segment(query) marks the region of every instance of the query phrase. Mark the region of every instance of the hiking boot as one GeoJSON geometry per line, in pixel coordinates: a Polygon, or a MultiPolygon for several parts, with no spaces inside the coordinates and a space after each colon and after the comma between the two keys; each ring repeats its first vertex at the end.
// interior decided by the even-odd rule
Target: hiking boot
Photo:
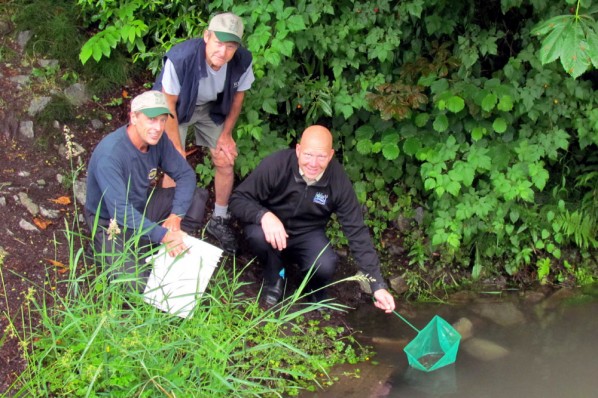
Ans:
{"type": "Polygon", "coordinates": [[[235,236],[232,230],[229,225],[229,218],[217,217],[212,216],[208,222],[207,227],[207,232],[216,239],[218,240],[220,245],[223,250],[231,254],[235,254],[237,249],[237,245],[235,236]]]}
{"type": "Polygon", "coordinates": [[[266,308],[270,308],[277,304],[282,296],[283,290],[283,279],[279,278],[274,284],[271,284],[264,282],[260,299],[263,303],[266,308]]]}

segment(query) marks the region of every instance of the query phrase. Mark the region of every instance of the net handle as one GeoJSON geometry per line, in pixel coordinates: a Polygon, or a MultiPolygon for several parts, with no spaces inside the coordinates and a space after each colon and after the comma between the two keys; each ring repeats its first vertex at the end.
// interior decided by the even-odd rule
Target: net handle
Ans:
{"type": "MultiPolygon", "coordinates": [[[[418,329],[408,321],[401,315],[396,311],[394,309],[392,312],[413,329],[418,333],[421,331],[418,329]]],[[[375,297],[372,297],[372,299],[375,303],[376,301],[375,297]]]]}
{"type": "Polygon", "coordinates": [[[401,315],[397,312],[393,310],[393,313],[396,315],[403,321],[418,333],[421,331],[414,326],[401,315]]]}

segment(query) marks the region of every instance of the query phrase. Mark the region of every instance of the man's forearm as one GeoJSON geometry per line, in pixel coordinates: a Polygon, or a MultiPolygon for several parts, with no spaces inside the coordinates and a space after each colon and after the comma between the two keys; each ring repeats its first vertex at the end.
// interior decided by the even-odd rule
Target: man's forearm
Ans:
{"type": "Polygon", "coordinates": [[[177,151],[185,157],[185,150],[184,145],[181,141],[178,126],[178,121],[175,116],[174,118],[169,118],[166,123],[165,127],[165,131],[167,135],[175,147],[177,151]]]}
{"type": "Polygon", "coordinates": [[[163,89],[163,92],[165,95],[170,113],[174,116],[168,118],[165,125],[165,130],[167,135],[179,153],[185,158],[185,143],[181,141],[179,130],[178,116],[176,110],[176,105],[178,100],[178,96],[165,93],[163,89]]]}

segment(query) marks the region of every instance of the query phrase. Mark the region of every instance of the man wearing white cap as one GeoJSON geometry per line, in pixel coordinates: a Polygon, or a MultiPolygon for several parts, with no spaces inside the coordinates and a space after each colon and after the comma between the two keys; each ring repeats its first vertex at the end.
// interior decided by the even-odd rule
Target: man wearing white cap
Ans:
{"type": "Polygon", "coordinates": [[[125,277],[133,290],[142,290],[150,271],[145,267],[144,256],[151,245],[165,243],[171,257],[180,254],[186,249],[183,239],[187,233],[195,233],[200,228],[208,195],[205,189],[197,188],[195,173],[164,133],[165,123],[171,114],[164,94],[158,91],[147,91],[132,99],[128,125],[123,126],[102,139],[93,152],[88,165],[86,201],[84,211],[86,221],[92,232],[95,255],[104,266],[108,266],[112,278],[125,277]],[[176,181],[176,188],[154,187],[160,170],[166,173],[176,181]],[[132,244],[134,235],[142,235],[139,244],[132,244]],[[123,251],[128,253],[123,262],[123,251]]]}
{"type": "MultiPolygon", "coordinates": [[[[249,90],[254,80],[251,52],[241,46],[244,27],[243,22],[236,14],[224,13],[213,16],[202,37],[188,40],[173,47],[164,57],[164,66],[154,85],[154,89],[162,91],[166,96],[170,111],[175,116],[166,123],[166,132],[179,152],[185,157],[185,142],[189,126],[193,126],[195,133],[195,144],[209,148],[215,169],[215,206],[206,230],[219,241],[222,249],[233,254],[237,248],[235,236],[229,226],[228,202],[234,183],[234,163],[238,153],[232,132],[241,110],[245,92],[249,90]]],[[[172,186],[172,181],[165,177],[164,186],[172,186]]]]}

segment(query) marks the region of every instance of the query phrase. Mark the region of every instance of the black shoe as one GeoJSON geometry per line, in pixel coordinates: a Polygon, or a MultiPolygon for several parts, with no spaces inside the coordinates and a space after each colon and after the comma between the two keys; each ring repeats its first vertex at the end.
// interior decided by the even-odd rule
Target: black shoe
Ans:
{"type": "Polygon", "coordinates": [[[277,304],[282,296],[283,290],[283,279],[279,278],[274,284],[270,284],[264,283],[260,299],[267,308],[269,308],[277,304]]]}
{"type": "Polygon", "coordinates": [[[207,232],[219,241],[221,248],[228,253],[235,254],[237,250],[237,245],[235,236],[229,225],[229,218],[217,217],[212,216],[208,222],[207,227],[207,232]]]}

